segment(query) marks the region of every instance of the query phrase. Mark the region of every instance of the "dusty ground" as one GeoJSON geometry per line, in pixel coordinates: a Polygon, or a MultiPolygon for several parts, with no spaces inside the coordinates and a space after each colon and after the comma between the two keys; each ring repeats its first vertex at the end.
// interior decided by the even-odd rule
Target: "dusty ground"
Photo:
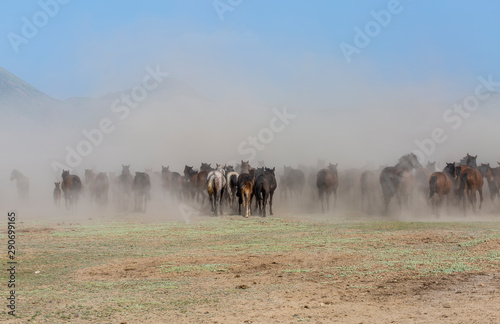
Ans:
{"type": "MultiPolygon", "coordinates": [[[[122,218],[113,217],[88,219],[84,217],[68,222],[26,220],[21,226],[18,242],[22,251],[19,261],[18,319],[14,320],[3,311],[0,316],[3,322],[52,323],[56,322],[143,323],[486,323],[500,323],[500,223],[495,217],[480,221],[459,223],[450,221],[436,222],[407,222],[360,218],[348,221],[317,215],[279,215],[265,219],[254,217],[247,220],[236,216],[210,217],[197,217],[188,224],[177,221],[139,220],[135,214],[122,218]]],[[[2,274],[1,281],[6,282],[6,276],[2,274]]],[[[2,299],[7,292],[2,288],[2,299]]]]}

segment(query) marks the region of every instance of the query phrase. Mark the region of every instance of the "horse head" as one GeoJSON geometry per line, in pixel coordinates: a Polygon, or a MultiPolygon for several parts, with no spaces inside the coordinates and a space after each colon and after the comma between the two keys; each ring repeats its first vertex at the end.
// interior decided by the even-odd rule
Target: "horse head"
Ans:
{"type": "Polygon", "coordinates": [[[122,165],[122,174],[131,174],[130,171],[130,165],[122,165]]]}
{"type": "Polygon", "coordinates": [[[69,170],[63,170],[62,175],[62,179],[64,180],[68,175],[69,177],[69,170]]]}
{"type": "Polygon", "coordinates": [[[454,179],[458,176],[455,173],[455,164],[454,162],[452,163],[446,163],[446,167],[443,170],[443,172],[448,174],[454,179]]]}
{"type": "Polygon", "coordinates": [[[269,168],[265,167],[265,172],[268,172],[274,175],[275,175],[275,167],[271,168],[269,168]]]}
{"type": "Polygon", "coordinates": [[[337,170],[338,163],[334,164],[329,163],[328,168],[332,173],[337,174],[338,171],[337,170]]]}

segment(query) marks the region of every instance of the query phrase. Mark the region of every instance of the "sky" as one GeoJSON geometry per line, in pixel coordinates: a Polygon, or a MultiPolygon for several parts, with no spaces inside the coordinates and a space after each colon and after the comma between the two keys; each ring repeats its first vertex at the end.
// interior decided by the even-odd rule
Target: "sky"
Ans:
{"type": "MultiPolygon", "coordinates": [[[[88,113],[67,130],[52,129],[55,138],[37,154],[64,161],[68,146],[75,148],[84,138],[81,131],[97,127],[100,118],[111,116],[117,128],[79,167],[99,165],[110,149],[118,147],[124,154],[109,164],[118,165],[132,156],[144,156],[144,167],[157,166],[183,151],[187,144],[194,153],[175,161],[180,168],[188,160],[197,165],[199,158],[217,162],[221,155],[211,149],[214,143],[225,143],[221,148],[230,159],[248,159],[249,136],[257,135],[268,127],[275,116],[273,109],[282,110],[284,106],[297,117],[262,150],[258,150],[258,159],[274,160],[276,164],[298,164],[308,156],[308,163],[314,163],[317,158],[340,163],[343,167],[394,163],[404,153],[417,152],[421,161],[456,161],[468,152],[480,154],[483,161],[495,162],[500,156],[490,148],[497,145],[497,101],[481,98],[477,112],[456,111],[454,105],[478,99],[477,88],[487,91],[483,81],[488,79],[493,91],[500,92],[500,67],[498,63],[500,20],[500,3],[493,1],[412,1],[408,0],[360,1],[269,1],[260,0],[84,1],[52,0],[29,1],[0,0],[0,66],[18,76],[53,98],[117,96],[139,85],[151,69],[158,69],[190,86],[205,100],[174,98],[167,104],[160,101],[132,114],[133,118],[122,122],[110,107],[88,113]],[[213,125],[222,121],[227,124],[214,134],[213,125]],[[157,148],[155,163],[148,162],[152,157],[151,147],[157,148]],[[474,141],[478,133],[484,134],[482,141],[474,141]],[[186,127],[198,132],[187,134],[186,127]],[[196,124],[184,122],[195,118],[196,124]],[[45,152],[47,146],[56,152],[45,152]]],[[[29,156],[33,136],[29,133],[14,147],[24,147],[29,156]]]]}
{"type": "Polygon", "coordinates": [[[500,67],[497,63],[500,44],[498,40],[500,3],[493,1],[302,1],[226,0],[116,1],[85,1],[51,0],[29,1],[1,0],[0,5],[0,65],[51,96],[61,99],[70,97],[96,96],[133,87],[148,65],[159,65],[176,78],[186,81],[198,89],[216,97],[249,96],[280,101],[290,93],[305,92],[311,95],[322,93],[338,94],[346,102],[356,96],[352,84],[359,84],[358,90],[384,88],[383,96],[394,90],[409,91],[422,98],[427,96],[440,100],[455,100],[469,93],[480,75],[500,76],[500,67]],[[355,42],[360,30],[365,34],[363,43],[355,42]],[[346,55],[341,44],[354,50],[346,55]]]}

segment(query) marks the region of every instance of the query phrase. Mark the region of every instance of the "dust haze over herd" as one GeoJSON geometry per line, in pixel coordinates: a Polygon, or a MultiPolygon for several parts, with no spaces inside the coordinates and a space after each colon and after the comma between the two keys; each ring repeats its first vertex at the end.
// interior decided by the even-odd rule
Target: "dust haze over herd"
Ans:
{"type": "MultiPolygon", "coordinates": [[[[226,164],[249,160],[253,166],[261,159],[282,174],[284,165],[317,168],[318,161],[338,163],[339,172],[354,168],[376,169],[382,165],[394,165],[399,157],[412,151],[417,153],[421,163],[435,160],[440,171],[446,162],[459,161],[467,152],[478,156],[478,162],[496,163],[500,156],[495,149],[500,132],[496,124],[499,117],[500,88],[494,76],[483,75],[465,85],[440,76],[429,82],[403,83],[399,86],[378,81],[385,72],[368,67],[369,61],[359,61],[350,65],[314,56],[294,57],[278,62],[267,62],[263,56],[254,59],[254,64],[261,64],[262,70],[252,71],[235,64],[234,60],[208,51],[203,60],[193,54],[192,50],[217,48],[217,43],[243,44],[248,47],[259,40],[252,35],[218,34],[206,38],[191,34],[184,38],[184,51],[177,48],[170,51],[155,44],[151,47],[155,53],[146,60],[143,54],[138,55],[145,65],[132,67],[123,59],[89,57],[85,63],[90,70],[94,66],[102,78],[87,86],[90,90],[86,96],[63,98],[40,90],[4,69],[0,69],[1,145],[2,149],[0,195],[0,204],[5,208],[16,207],[16,187],[9,179],[11,169],[18,169],[31,179],[31,205],[42,202],[51,203],[52,182],[60,180],[60,168],[69,169],[83,177],[84,168],[102,172],[120,172],[122,164],[131,164],[131,171],[160,171],[162,164],[181,174],[185,164],[198,168],[202,162],[226,164]],[[170,60],[160,59],[162,51],[170,53],[170,60]],[[115,75],[106,72],[107,64],[119,73],[115,75]]],[[[50,89],[65,88],[48,75],[44,88],[50,89]]],[[[79,69],[71,82],[79,82],[80,74],[90,74],[79,69]]],[[[132,54],[126,53],[127,62],[133,61],[132,54]]]]}

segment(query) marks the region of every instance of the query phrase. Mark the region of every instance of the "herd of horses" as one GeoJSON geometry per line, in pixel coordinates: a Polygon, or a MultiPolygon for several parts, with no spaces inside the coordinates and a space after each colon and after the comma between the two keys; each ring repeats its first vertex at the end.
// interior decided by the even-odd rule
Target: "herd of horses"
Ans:
{"type": "MultiPolygon", "coordinates": [[[[467,155],[458,162],[447,163],[442,171],[437,171],[434,163],[429,162],[424,168],[419,162],[415,154],[411,153],[401,157],[396,165],[381,167],[375,170],[349,170],[339,173],[337,164],[329,164],[323,168],[316,169],[296,168],[284,165],[278,181],[275,167],[267,168],[262,160],[257,167],[252,167],[248,161],[243,161],[235,166],[216,164],[215,168],[208,163],[202,163],[198,170],[186,164],[182,173],[171,171],[169,167],[162,166],[161,171],[155,172],[150,169],[132,175],[129,165],[122,165],[121,173],[117,174],[113,172],[105,173],[86,169],[83,180],[77,175],[63,169],[60,181],[54,183],[53,196],[55,205],[59,207],[63,197],[67,209],[76,209],[81,196],[86,196],[89,201],[104,209],[111,201],[117,211],[126,212],[146,212],[148,202],[151,198],[151,190],[162,188],[164,197],[180,202],[203,205],[208,198],[213,215],[222,215],[225,209],[246,217],[255,214],[265,217],[269,208],[269,214],[273,216],[273,196],[279,185],[280,198],[290,204],[304,202],[308,189],[312,195],[314,204],[320,205],[323,213],[330,210],[330,201],[333,193],[334,198],[333,207],[336,207],[338,193],[346,195],[356,187],[359,187],[361,210],[372,210],[377,201],[381,201],[381,211],[385,214],[389,213],[390,202],[393,198],[397,199],[399,210],[408,209],[414,195],[425,199],[435,216],[439,216],[445,199],[449,210],[450,206],[460,209],[465,214],[469,205],[474,213],[482,207],[484,178],[486,180],[492,202],[498,197],[500,192],[500,167],[492,167],[488,164],[477,165],[477,156],[467,155]],[[129,205],[133,198],[134,203],[133,208],[129,205]],[[477,199],[479,193],[479,204],[477,199]]],[[[29,202],[29,179],[19,171],[13,170],[10,179],[17,181],[18,194],[21,201],[29,202]]]]}

